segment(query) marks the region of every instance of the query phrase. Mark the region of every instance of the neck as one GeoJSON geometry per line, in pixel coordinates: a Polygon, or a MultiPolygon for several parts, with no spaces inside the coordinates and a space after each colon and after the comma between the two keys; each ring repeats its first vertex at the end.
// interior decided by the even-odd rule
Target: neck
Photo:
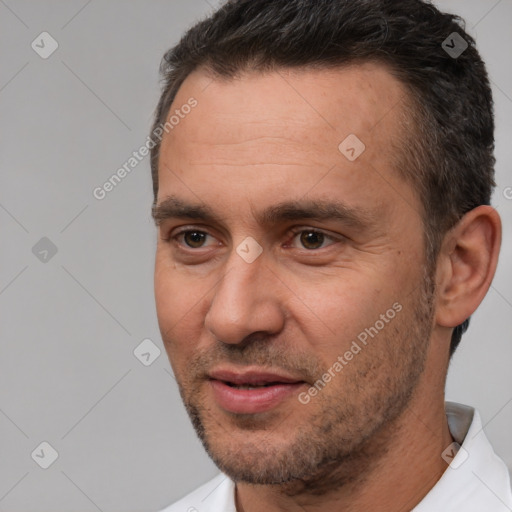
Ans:
{"type": "Polygon", "coordinates": [[[377,436],[373,437],[353,460],[344,461],[337,466],[324,471],[325,476],[308,486],[301,482],[277,486],[262,486],[238,483],[236,487],[236,504],[238,512],[256,512],[262,510],[269,512],[293,511],[326,512],[342,510],[348,512],[367,510],[378,512],[393,510],[412,510],[441,477],[447,466],[441,456],[443,450],[453,442],[448,426],[444,408],[444,385],[438,388],[433,397],[432,388],[426,393],[427,384],[433,381],[424,375],[423,383],[419,385],[408,406],[400,417],[377,436]],[[333,485],[332,475],[336,475],[339,484],[333,485]]]}

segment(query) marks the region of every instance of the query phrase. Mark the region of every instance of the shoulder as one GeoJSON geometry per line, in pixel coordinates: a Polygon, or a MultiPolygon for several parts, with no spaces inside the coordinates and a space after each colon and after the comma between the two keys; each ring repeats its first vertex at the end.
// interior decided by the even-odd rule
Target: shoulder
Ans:
{"type": "Polygon", "coordinates": [[[221,473],[214,478],[173,504],[160,511],[161,512],[217,512],[221,510],[224,512],[236,512],[234,497],[235,484],[225,474],[221,473]]]}

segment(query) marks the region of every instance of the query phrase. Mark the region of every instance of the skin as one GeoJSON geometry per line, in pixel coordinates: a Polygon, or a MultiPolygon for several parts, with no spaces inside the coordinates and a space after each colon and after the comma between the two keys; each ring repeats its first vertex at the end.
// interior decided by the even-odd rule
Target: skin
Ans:
{"type": "Polygon", "coordinates": [[[482,206],[468,213],[444,238],[436,269],[426,272],[421,202],[414,189],[396,171],[397,149],[402,139],[399,114],[408,92],[382,65],[366,63],[333,70],[280,70],[263,74],[248,72],[233,80],[213,79],[204,69],[192,73],[182,85],[170,111],[196,97],[198,106],[162,139],[157,205],[171,195],[188,202],[209,206],[219,218],[215,222],[157,215],[159,233],[155,264],[155,293],[159,326],[186,408],[205,447],[217,465],[235,481],[237,511],[411,510],[426,495],[447,467],[440,454],[452,441],[444,412],[444,390],[452,329],[473,313],[489,288],[497,263],[501,232],[500,218],[493,208],[482,206]],[[305,382],[300,391],[305,392],[349,349],[353,341],[397,302],[403,309],[306,405],[293,396],[268,412],[241,415],[227,412],[215,402],[206,374],[216,367],[281,369],[305,382]],[[358,211],[366,225],[337,220],[283,220],[273,225],[259,222],[257,213],[282,201],[307,199],[337,200],[358,211]],[[364,142],[366,150],[352,163],[337,148],[351,132],[364,142]],[[263,252],[250,264],[235,251],[248,235],[258,242],[263,252]],[[204,237],[176,235],[183,228],[208,234],[204,237]],[[321,230],[327,237],[311,238],[311,230],[321,230]]]}

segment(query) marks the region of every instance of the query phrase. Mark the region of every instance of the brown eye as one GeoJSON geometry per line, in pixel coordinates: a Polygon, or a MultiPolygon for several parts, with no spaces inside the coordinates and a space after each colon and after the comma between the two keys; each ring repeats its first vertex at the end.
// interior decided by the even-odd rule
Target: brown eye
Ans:
{"type": "Polygon", "coordinates": [[[201,247],[205,240],[207,235],[206,233],[199,231],[194,231],[190,230],[192,231],[187,231],[180,233],[186,245],[192,248],[197,248],[201,247]]]}
{"type": "Polygon", "coordinates": [[[196,229],[187,225],[188,229],[184,228],[177,232],[172,231],[168,236],[166,240],[168,242],[172,242],[172,244],[182,250],[191,253],[195,252],[194,250],[211,248],[222,245],[214,236],[207,232],[202,230],[196,229]]]}
{"type": "Polygon", "coordinates": [[[332,236],[319,230],[310,228],[306,229],[305,228],[292,230],[293,238],[292,246],[298,249],[305,249],[309,251],[313,251],[326,248],[336,243],[341,241],[339,237],[332,236]]]}
{"type": "Polygon", "coordinates": [[[325,239],[324,233],[313,231],[302,231],[301,233],[300,240],[301,244],[307,249],[317,249],[321,247],[325,239]]]}

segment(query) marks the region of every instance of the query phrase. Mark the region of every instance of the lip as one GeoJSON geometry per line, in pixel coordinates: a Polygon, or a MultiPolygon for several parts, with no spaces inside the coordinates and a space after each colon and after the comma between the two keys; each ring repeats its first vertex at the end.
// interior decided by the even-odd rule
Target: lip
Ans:
{"type": "Polygon", "coordinates": [[[253,369],[251,370],[239,371],[227,369],[218,369],[210,372],[209,375],[210,379],[228,382],[238,385],[251,385],[266,384],[275,382],[288,384],[292,383],[303,382],[302,379],[298,378],[279,372],[253,369]]]}
{"type": "Polygon", "coordinates": [[[223,409],[234,414],[254,414],[268,411],[276,407],[288,398],[297,394],[298,389],[306,385],[304,381],[289,375],[279,372],[253,369],[244,371],[239,371],[227,369],[218,369],[209,373],[209,382],[216,402],[223,409]],[[268,386],[251,389],[238,389],[229,385],[228,383],[239,385],[255,385],[272,384],[268,386]]]}

